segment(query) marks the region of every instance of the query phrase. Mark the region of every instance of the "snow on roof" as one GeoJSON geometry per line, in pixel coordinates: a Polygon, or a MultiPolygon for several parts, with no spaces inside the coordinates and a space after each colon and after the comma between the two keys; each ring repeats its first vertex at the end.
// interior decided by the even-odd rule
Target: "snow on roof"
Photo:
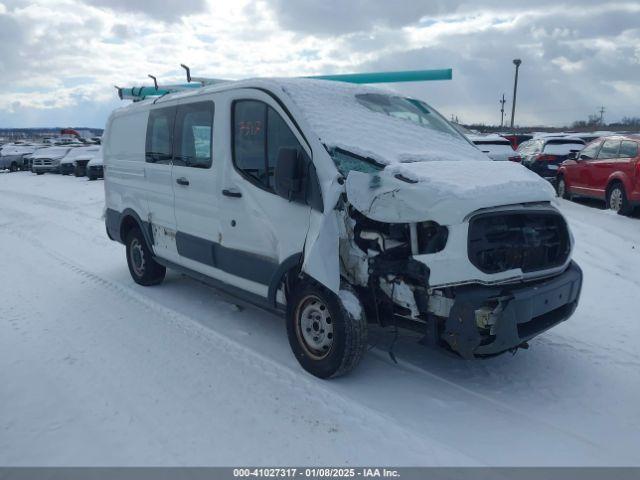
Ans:
{"type": "Polygon", "coordinates": [[[473,142],[496,142],[502,144],[511,144],[509,140],[497,134],[488,134],[486,135],[466,135],[469,140],[473,142]]]}
{"type": "Polygon", "coordinates": [[[302,114],[323,143],[328,147],[337,147],[365,157],[369,157],[383,164],[418,161],[439,160],[487,160],[482,153],[467,142],[457,132],[447,133],[423,126],[406,119],[396,118],[369,109],[357,100],[356,95],[369,93],[378,94],[386,94],[397,97],[398,93],[378,88],[331,81],[303,79],[281,79],[277,82],[279,87],[299,108],[302,114]]]}
{"type": "Polygon", "coordinates": [[[68,150],[73,147],[67,146],[55,146],[53,147],[49,147],[40,149],[35,152],[34,158],[47,158],[52,155],[57,156],[62,156],[66,154],[68,150]]]}

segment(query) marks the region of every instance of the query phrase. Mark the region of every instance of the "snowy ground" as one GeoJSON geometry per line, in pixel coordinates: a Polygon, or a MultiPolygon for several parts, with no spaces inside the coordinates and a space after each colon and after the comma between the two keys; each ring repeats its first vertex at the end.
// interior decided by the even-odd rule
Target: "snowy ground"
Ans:
{"type": "Polygon", "coordinates": [[[577,238],[575,257],[586,273],[581,304],[572,319],[533,341],[529,350],[488,360],[467,362],[416,344],[414,336],[401,336],[395,348],[400,364],[393,364],[386,351],[393,338],[391,332],[374,331],[373,347],[357,372],[334,381],[320,381],[303,372],[289,351],[283,320],[258,310],[238,310],[218,297],[213,289],[171,272],[162,286],[146,288],[135,285],[128,275],[123,246],[107,240],[102,217],[103,183],[52,175],[37,176],[27,173],[0,174],[0,465],[234,465],[257,464],[529,465],[640,465],[640,317],[637,298],[640,287],[640,218],[624,218],[598,208],[598,204],[561,203],[577,238]]]}

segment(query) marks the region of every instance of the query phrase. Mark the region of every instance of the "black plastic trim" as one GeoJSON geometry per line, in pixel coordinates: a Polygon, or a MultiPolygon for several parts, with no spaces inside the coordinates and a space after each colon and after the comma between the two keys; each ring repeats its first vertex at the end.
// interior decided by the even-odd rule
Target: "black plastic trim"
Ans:
{"type": "Polygon", "coordinates": [[[269,283],[268,296],[267,298],[270,305],[275,307],[277,301],[276,294],[285,274],[297,265],[301,265],[303,256],[301,252],[290,256],[282,262],[274,272],[269,283]]]}
{"type": "Polygon", "coordinates": [[[270,259],[256,254],[226,247],[218,243],[179,231],[176,234],[176,244],[178,252],[181,256],[191,259],[245,279],[265,285],[269,285],[274,272],[278,269],[278,264],[270,259]]]}
{"type": "Polygon", "coordinates": [[[283,308],[273,306],[263,297],[215,279],[201,273],[179,265],[167,260],[155,256],[155,261],[168,268],[186,275],[214,288],[227,297],[234,303],[238,303],[257,307],[275,314],[282,316],[284,312],[283,308]]]}

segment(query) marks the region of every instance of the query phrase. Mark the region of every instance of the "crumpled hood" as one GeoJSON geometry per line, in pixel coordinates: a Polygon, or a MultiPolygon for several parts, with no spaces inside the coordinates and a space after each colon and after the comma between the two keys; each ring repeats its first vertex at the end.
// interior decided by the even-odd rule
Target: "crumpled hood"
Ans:
{"type": "Polygon", "coordinates": [[[518,163],[470,160],[456,161],[438,161],[392,164],[379,173],[370,174],[354,171],[349,172],[346,183],[347,198],[356,209],[369,218],[379,221],[396,223],[432,220],[442,225],[461,223],[468,214],[479,209],[522,203],[554,201],[556,197],[552,185],[518,163]]]}

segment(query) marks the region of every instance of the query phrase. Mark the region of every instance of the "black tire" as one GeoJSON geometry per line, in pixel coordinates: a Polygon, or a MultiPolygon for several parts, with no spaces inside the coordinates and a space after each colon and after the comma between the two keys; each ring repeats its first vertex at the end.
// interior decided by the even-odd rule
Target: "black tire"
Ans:
{"type": "Polygon", "coordinates": [[[127,233],[125,244],[127,261],[130,273],[134,281],[139,284],[145,286],[150,286],[160,284],[164,279],[166,272],[166,268],[155,261],[152,253],[148,247],[141,231],[137,228],[134,228],[127,233]]]}
{"type": "Polygon", "coordinates": [[[16,172],[18,171],[18,167],[17,163],[13,162],[10,166],[10,172],[16,172]]]}
{"type": "Polygon", "coordinates": [[[340,299],[332,292],[314,282],[302,281],[294,289],[287,303],[287,313],[286,318],[288,339],[292,350],[299,363],[306,371],[319,378],[337,377],[348,373],[359,364],[366,350],[367,344],[367,322],[363,311],[357,319],[344,307],[340,299]],[[306,342],[304,330],[307,336],[318,335],[313,342],[306,342]],[[330,340],[330,345],[325,344],[330,340]]]}
{"type": "Polygon", "coordinates": [[[557,178],[556,183],[556,192],[558,196],[559,197],[565,199],[571,199],[571,196],[567,189],[567,186],[563,176],[562,175],[557,178]]]}
{"type": "Polygon", "coordinates": [[[88,176],[88,180],[90,181],[94,181],[98,178],[96,176],[89,174],[88,176]]]}
{"type": "Polygon", "coordinates": [[[74,172],[73,172],[75,177],[81,177],[85,176],[85,175],[81,168],[77,166],[74,168],[74,172]]]}
{"type": "Polygon", "coordinates": [[[45,173],[43,172],[34,172],[38,175],[42,175],[45,173]]]}
{"type": "Polygon", "coordinates": [[[629,215],[633,209],[628,200],[623,184],[619,182],[614,182],[607,190],[607,194],[606,198],[607,202],[607,208],[615,211],[621,215],[629,215]]]}

